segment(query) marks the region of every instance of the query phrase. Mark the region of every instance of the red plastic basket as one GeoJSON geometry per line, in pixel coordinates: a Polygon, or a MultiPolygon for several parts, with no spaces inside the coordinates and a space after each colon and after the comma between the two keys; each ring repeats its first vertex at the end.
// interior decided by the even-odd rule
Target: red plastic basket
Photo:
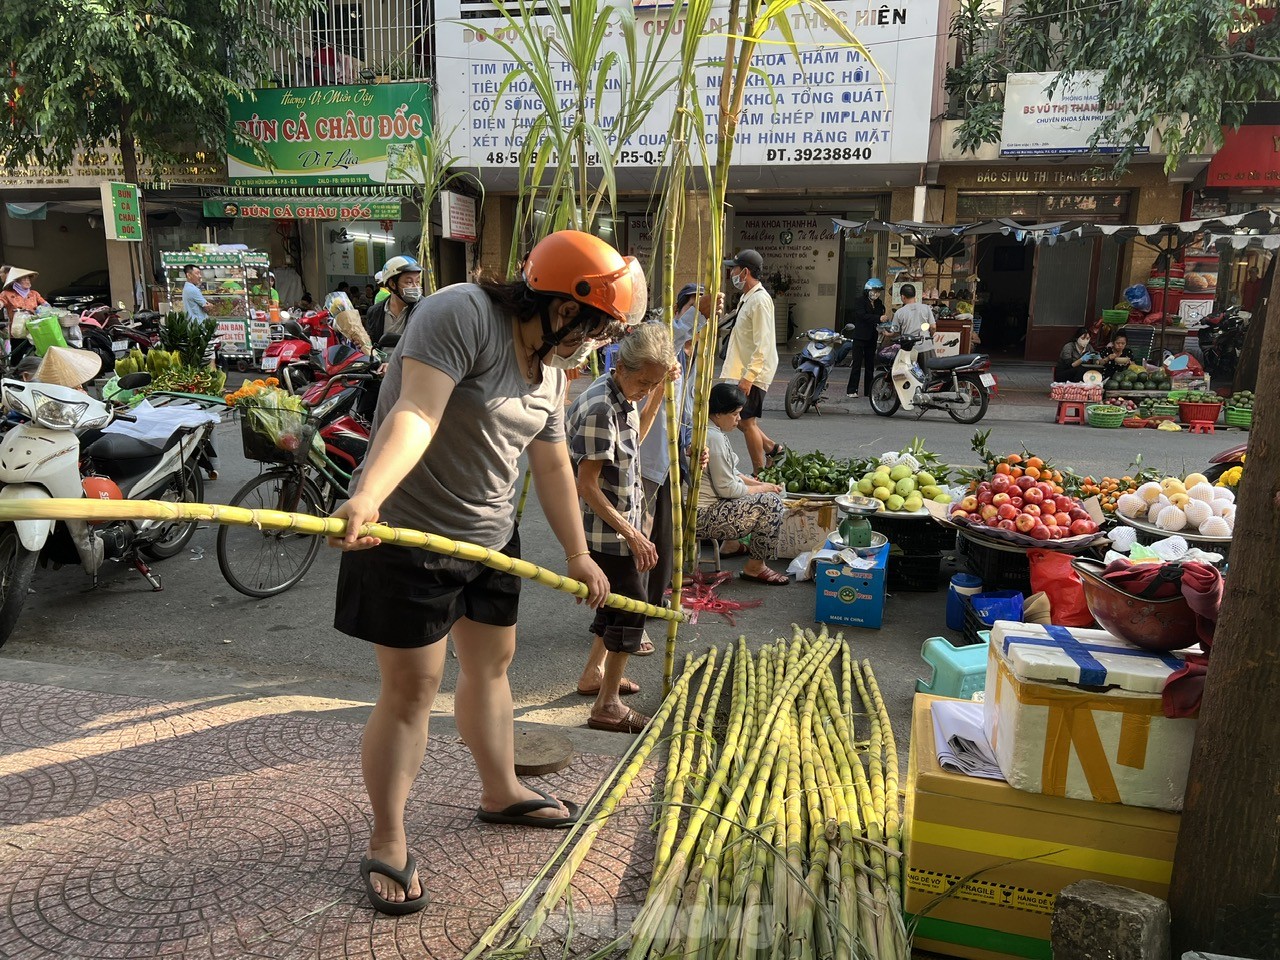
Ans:
{"type": "Polygon", "coordinates": [[[1206,403],[1179,401],[1179,416],[1183,423],[1205,422],[1212,423],[1217,421],[1224,405],[1220,403],[1206,403]]]}

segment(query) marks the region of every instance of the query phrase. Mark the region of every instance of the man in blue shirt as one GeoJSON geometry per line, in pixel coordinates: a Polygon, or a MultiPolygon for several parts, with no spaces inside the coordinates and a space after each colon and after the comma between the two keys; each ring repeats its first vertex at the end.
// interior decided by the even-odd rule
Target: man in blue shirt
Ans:
{"type": "Polygon", "coordinates": [[[201,290],[202,272],[199,267],[193,264],[184,265],[185,282],[182,293],[183,308],[187,315],[193,319],[204,320],[207,316],[206,308],[207,302],[201,290]]]}

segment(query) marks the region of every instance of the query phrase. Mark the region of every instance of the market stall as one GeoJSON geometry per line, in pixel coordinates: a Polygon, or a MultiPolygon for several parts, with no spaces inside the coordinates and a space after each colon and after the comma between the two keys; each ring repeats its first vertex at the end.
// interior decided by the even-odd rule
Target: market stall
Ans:
{"type": "Polygon", "coordinates": [[[255,289],[267,290],[266,277],[269,271],[269,259],[264,252],[236,249],[203,249],[206,245],[199,245],[200,249],[161,253],[161,259],[166,287],[166,297],[171,305],[181,305],[185,265],[199,266],[204,276],[204,296],[208,302],[207,313],[218,321],[217,336],[221,345],[219,356],[224,365],[248,369],[270,342],[269,300],[267,295],[254,293],[255,289]]]}

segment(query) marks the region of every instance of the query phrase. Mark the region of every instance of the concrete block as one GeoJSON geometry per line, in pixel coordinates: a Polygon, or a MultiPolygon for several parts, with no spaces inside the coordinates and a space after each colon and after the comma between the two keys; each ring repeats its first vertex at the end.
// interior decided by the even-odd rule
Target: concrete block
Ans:
{"type": "Polygon", "coordinates": [[[1170,960],[1170,910],[1163,900],[1142,892],[1093,880],[1082,880],[1062,889],[1056,900],[1052,922],[1052,949],[1055,960],[1170,960]]]}

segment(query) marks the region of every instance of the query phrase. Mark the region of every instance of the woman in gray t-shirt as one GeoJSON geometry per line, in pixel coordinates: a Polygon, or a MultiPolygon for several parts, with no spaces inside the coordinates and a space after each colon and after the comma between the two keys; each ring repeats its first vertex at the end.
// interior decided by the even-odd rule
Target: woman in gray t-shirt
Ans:
{"type": "Polygon", "coordinates": [[[343,549],[334,626],[375,646],[382,687],[364,734],[363,767],[374,819],[368,854],[360,866],[369,899],[383,913],[402,914],[421,910],[428,901],[406,844],[403,816],[407,796],[424,757],[429,716],[444,668],[446,636],[452,635],[460,669],[454,713],[459,731],[474,756],[482,784],[479,820],[536,827],[566,827],[576,820],[577,806],[521,784],[514,775],[513,707],[506,671],[515,651],[519,579],[475,563],[356,535],[363,524],[377,520],[445,535],[519,556],[519,539],[512,505],[520,455],[526,452],[548,523],[565,550],[568,575],[587,584],[589,606],[599,608],[610,586],[587,549],[563,428],[564,369],[577,366],[600,338],[643,315],[646,289],[642,270],[603,241],[578,231],[560,231],[532,248],[519,281],[453,285],[421,301],[414,309],[381,387],[369,455],[354,478],[350,499],[334,513],[348,522],[348,536],[329,542],[343,549]]]}

